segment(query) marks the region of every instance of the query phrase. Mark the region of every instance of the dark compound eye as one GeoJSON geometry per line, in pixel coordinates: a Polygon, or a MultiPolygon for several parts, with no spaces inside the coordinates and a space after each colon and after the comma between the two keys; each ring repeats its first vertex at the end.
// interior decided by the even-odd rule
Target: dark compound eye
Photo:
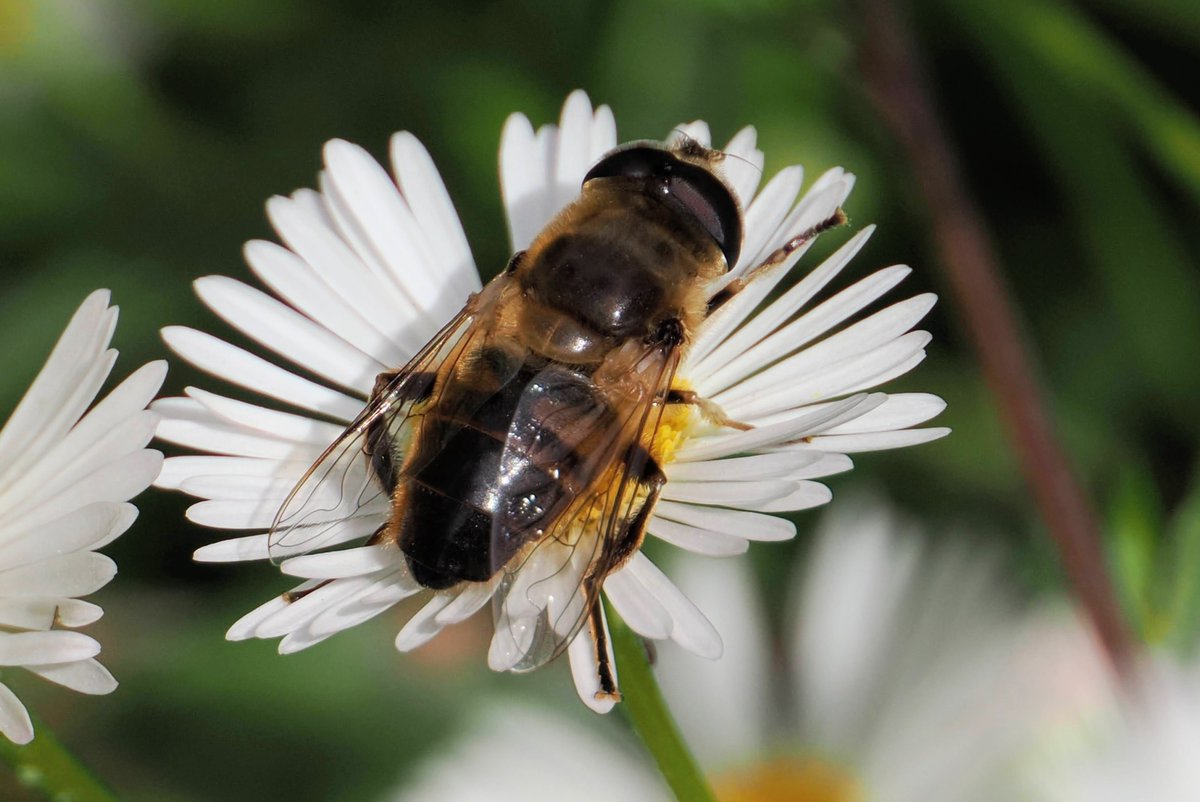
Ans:
{"type": "Polygon", "coordinates": [[[664,198],[696,219],[721,248],[730,269],[735,265],[740,251],[741,239],[741,222],[737,204],[727,186],[710,171],[701,166],[680,160],[660,147],[636,146],[614,152],[600,160],[585,176],[584,183],[597,178],[622,177],[647,180],[654,184],[664,198]]]}

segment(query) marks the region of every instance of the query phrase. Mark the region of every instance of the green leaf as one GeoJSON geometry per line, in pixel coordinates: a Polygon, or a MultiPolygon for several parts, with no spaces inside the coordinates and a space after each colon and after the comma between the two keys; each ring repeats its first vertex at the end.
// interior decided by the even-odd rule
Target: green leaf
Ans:
{"type": "Polygon", "coordinates": [[[1046,167],[1057,175],[1066,203],[1085,244],[1087,261],[1099,279],[1113,317],[1112,323],[1127,338],[1141,375],[1112,376],[1114,381],[1142,381],[1170,407],[1180,425],[1196,430],[1195,398],[1200,397],[1200,371],[1179,369],[1181,365],[1200,365],[1200,284],[1181,241],[1168,225],[1169,215],[1140,172],[1119,132],[1125,113],[1118,114],[1109,94],[1099,95],[1094,77],[1083,78],[1073,66],[1103,57],[1091,52],[1088,30],[1066,24],[1050,10],[1055,5],[1016,0],[1001,6],[980,2],[942,4],[978,45],[1011,95],[1014,109],[1021,115],[1041,153],[1046,167]],[[1092,54],[1085,58],[1050,54],[1058,49],[1092,54]]]}
{"type": "Polygon", "coordinates": [[[48,800],[77,802],[118,802],[118,798],[53,734],[45,723],[31,716],[34,720],[35,738],[27,745],[16,745],[0,734],[0,757],[11,766],[20,783],[44,794],[48,800]]]}
{"type": "Polygon", "coordinates": [[[1157,553],[1163,515],[1160,498],[1152,480],[1144,469],[1128,467],[1121,477],[1110,503],[1108,526],[1116,580],[1126,609],[1145,639],[1153,641],[1161,637],[1162,624],[1156,603],[1157,553]]]}
{"type": "Polygon", "coordinates": [[[1035,57],[1046,67],[1071,82],[1073,91],[1088,94],[1119,112],[1121,122],[1135,133],[1168,177],[1178,182],[1200,203],[1200,119],[1167,91],[1130,55],[1076,9],[1059,3],[1047,2],[1005,6],[1011,13],[1012,24],[1035,57]]]}
{"type": "Polygon", "coordinates": [[[1171,622],[1170,643],[1182,652],[1192,654],[1200,641],[1200,470],[1188,495],[1172,517],[1167,533],[1168,539],[1164,546],[1164,568],[1168,583],[1168,612],[1171,622]]]}

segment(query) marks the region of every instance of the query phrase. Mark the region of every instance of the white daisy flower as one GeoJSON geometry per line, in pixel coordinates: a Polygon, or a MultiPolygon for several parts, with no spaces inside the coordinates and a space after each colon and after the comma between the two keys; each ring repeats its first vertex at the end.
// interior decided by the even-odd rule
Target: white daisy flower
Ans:
{"type": "Polygon", "coordinates": [[[484,799],[494,802],[602,802],[665,802],[672,796],[652,769],[608,738],[561,715],[540,710],[530,705],[509,704],[490,707],[472,722],[470,733],[445,747],[418,767],[413,777],[397,791],[383,797],[391,802],[474,802],[484,799]]]}
{"type": "MultiPolygon", "coordinates": [[[[113,560],[96,552],[128,529],[138,514],[129,500],[149,486],[161,469],[162,453],[144,448],[153,436],[158,417],[145,409],[165,379],[166,362],[158,361],[143,366],[88,410],[112,369],[118,352],[108,347],[117,321],[117,307],[110,307],[107,289],[93,292],[76,312],[39,375],[0,432],[0,667],[20,666],[55,683],[89,695],[114,691],[117,682],[95,658],[101,645],[89,636],[64,629],[93,623],[103,614],[100,606],[78,599],[106,585],[117,572],[113,560]]],[[[33,739],[32,723],[23,705],[8,687],[0,683],[0,732],[17,744],[33,739]]]]}
{"type": "Polygon", "coordinates": [[[796,583],[785,650],[788,671],[783,679],[774,675],[763,615],[748,573],[738,563],[690,560],[675,566],[679,586],[701,605],[710,601],[716,625],[741,641],[719,662],[698,665],[669,650],[661,651],[657,674],[668,703],[723,800],[812,799],[824,802],[980,802],[1019,798],[1017,765],[1025,760],[1035,733],[1073,704],[1062,691],[1082,678],[1063,676],[1063,667],[1078,665],[1077,654],[1091,654],[1093,643],[1054,607],[1023,613],[1010,592],[995,553],[960,539],[934,544],[898,523],[890,512],[872,503],[855,506],[852,500],[826,516],[796,583]]]}
{"type": "MultiPolygon", "coordinates": [[[[1042,731],[1095,701],[1103,670],[1087,631],[1052,607],[1022,612],[1007,589],[994,554],[957,540],[938,545],[898,525],[889,512],[870,506],[827,516],[797,580],[795,597],[786,617],[783,672],[776,660],[753,578],[742,562],[684,558],[673,565],[679,584],[698,603],[710,602],[714,621],[728,637],[728,648],[721,660],[699,663],[669,646],[659,650],[656,672],[675,718],[721,802],[981,802],[1026,799],[1020,767],[1040,745],[1042,731]]],[[[441,802],[568,798],[580,802],[620,799],[670,799],[661,779],[641,761],[620,752],[595,732],[548,713],[507,708],[485,715],[459,742],[428,761],[393,799],[400,802],[438,798],[441,802]]],[[[1112,799],[1161,799],[1129,793],[1112,799]]],[[[1072,800],[1109,799],[1084,795],[1072,800]]]]}
{"type": "MultiPolygon", "coordinates": [[[[176,353],[211,374],[299,410],[247,403],[198,388],[159,403],[161,439],[209,454],[169,459],[158,484],[203,498],[187,512],[193,522],[222,529],[260,531],[198,549],[198,561],[237,561],[289,556],[287,547],[270,549],[267,534],[295,482],[364,407],[379,374],[405,364],[482,286],[461,226],[429,154],[410,133],[397,133],[391,141],[392,175],[358,147],[336,139],[327,145],[319,192],[306,189],[268,202],[268,215],[286,246],[256,241],[245,246],[249,266],[277,297],[227,277],[198,279],[197,293],[218,315],[296,371],[188,327],[168,327],[163,336],[176,353]]],[[[792,538],[794,524],[771,514],[823,505],[831,493],[815,479],[850,469],[849,453],[918,444],[943,436],[947,429],[914,427],[939,413],[945,404],[932,395],[869,392],[921,362],[929,334],[910,330],[933,306],[933,295],[916,295],[852,323],[847,322],[907,276],[908,267],[888,267],[818,302],[814,301],[865,243],[871,229],[861,232],[774,300],[767,301],[811,243],[811,238],[771,269],[753,270],[791,240],[834,216],[850,192],[854,177],[837,168],[817,178],[802,195],[802,168],[787,167],[758,192],[762,154],[755,146],[755,131],[746,127],[725,146],[724,179],[744,211],[741,257],[711,293],[744,276],[752,279],[696,331],[676,375],[679,385],[717,404],[729,418],[752,426],[746,432],[715,426],[699,414],[674,416],[666,484],[645,528],[651,536],[710,556],[742,553],[750,542],[792,538]]],[[[228,638],[281,638],[280,652],[301,650],[425,590],[395,545],[365,545],[284,560],[282,571],[307,579],[291,594],[273,599],[232,625],[228,638]]],[[[534,129],[524,116],[514,114],[505,125],[500,150],[501,183],[514,252],[525,249],[553,216],[577,197],[588,169],[617,144],[613,115],[578,91],[567,98],[559,125],[534,129]]],[[[632,628],[645,637],[672,640],[710,659],[722,653],[721,637],[705,616],[638,550],[604,580],[603,590],[632,628]]],[[[552,578],[589,549],[568,549],[565,557],[549,547],[536,550],[503,596],[488,662],[496,670],[529,668],[522,637],[549,608],[581,607],[582,592],[552,578]]],[[[498,573],[491,581],[465,582],[434,592],[396,637],[399,650],[413,649],[485,605],[501,585],[498,573]]],[[[597,667],[606,638],[576,637],[566,648],[581,699],[601,713],[611,708],[616,694],[604,692],[597,667]]],[[[390,499],[375,485],[372,499],[320,534],[318,546],[363,543],[390,515],[390,499]]],[[[372,482],[365,458],[348,467],[344,487],[372,482]]],[[[708,127],[695,122],[680,129],[707,147],[708,127]]]]}
{"type": "MultiPolygon", "coordinates": [[[[1165,654],[1145,660],[1131,688],[1109,687],[1108,705],[1091,707],[1091,715],[1077,719],[1076,738],[1058,750],[1057,761],[1046,761],[1033,783],[1037,791],[1026,798],[1058,802],[1124,802],[1128,800],[1152,800],[1156,802],[1192,802],[1200,797],[1200,670],[1200,663],[1186,663],[1165,654]]],[[[1097,654],[1093,663],[1103,664],[1103,657],[1097,654]]]]}

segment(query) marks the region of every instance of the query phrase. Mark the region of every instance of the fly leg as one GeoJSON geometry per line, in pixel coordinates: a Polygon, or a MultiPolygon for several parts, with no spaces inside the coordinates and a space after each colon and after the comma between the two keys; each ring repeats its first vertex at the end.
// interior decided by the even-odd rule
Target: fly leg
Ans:
{"type": "Polygon", "coordinates": [[[594,696],[598,699],[605,699],[617,702],[621,701],[621,694],[618,688],[610,659],[610,649],[608,641],[608,630],[604,618],[600,600],[598,595],[589,614],[588,626],[589,634],[593,642],[593,646],[597,661],[597,672],[599,680],[599,688],[594,696]]]}
{"type": "Polygon", "coordinates": [[[847,219],[843,211],[839,207],[830,217],[793,237],[774,251],[764,260],[719,290],[709,299],[707,313],[710,315],[738,294],[760,271],[782,263],[788,256],[823,232],[846,223],[847,219]]]}
{"type": "Polygon", "coordinates": [[[669,391],[666,400],[667,404],[688,404],[697,408],[705,420],[715,425],[745,431],[753,429],[753,425],[731,419],[718,404],[690,390],[674,390],[669,391]]]}
{"type": "Polygon", "coordinates": [[[640,445],[633,445],[627,460],[630,470],[636,472],[638,495],[644,490],[645,494],[637,511],[620,530],[605,542],[598,564],[605,567],[603,573],[590,575],[586,581],[588,597],[594,599],[589,615],[588,627],[596,658],[599,683],[597,699],[621,700],[609,654],[608,631],[601,606],[600,590],[604,580],[608,575],[617,570],[637,551],[644,539],[647,525],[666,478],[657,461],[640,445]]]}

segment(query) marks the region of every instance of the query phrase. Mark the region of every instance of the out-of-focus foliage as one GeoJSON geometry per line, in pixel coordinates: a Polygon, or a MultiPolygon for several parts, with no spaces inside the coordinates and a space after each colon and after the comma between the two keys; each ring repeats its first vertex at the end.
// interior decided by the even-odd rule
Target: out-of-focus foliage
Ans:
{"type": "MultiPolygon", "coordinates": [[[[167,323],[222,329],[190,293],[189,281],[212,272],[248,277],[239,252],[245,239],[271,236],[261,207],[267,196],[314,184],[322,141],[342,136],[383,157],[390,132],[410,129],[427,145],[441,168],[484,272],[495,272],[507,257],[495,170],[499,126],[512,110],[548,123],[568,91],[579,86],[614,109],[623,138],[663,136],[677,122],[704,117],[720,141],[746,122],[757,125],[770,172],[799,161],[813,174],[842,163],[860,176],[848,210],[856,227],[875,220],[881,229],[857,263],[858,275],[884,262],[912,263],[911,291],[942,288],[924,209],[900,153],[876,117],[855,67],[859,28],[852,5],[821,0],[526,2],[402,4],[378,0],[0,0],[0,371],[0,409],[11,410],[77,302],[93,287],[110,286],[123,312],[117,339],[127,367],[165,354],[156,330],[167,323]]],[[[1028,325],[1060,430],[1090,491],[1104,502],[1125,603],[1147,639],[1191,647],[1200,624],[1200,483],[1194,469],[1200,428],[1200,123],[1196,74],[1200,19],[1186,0],[992,3],[921,0],[911,10],[928,69],[1028,325]]],[[[226,644],[221,633],[239,612],[285,587],[270,568],[192,566],[189,552],[214,536],[185,523],[181,498],[148,493],[137,526],[111,549],[122,575],[103,593],[105,661],[123,683],[116,695],[98,699],[65,699],[29,682],[22,692],[61,735],[132,800],[370,800],[439,743],[485,695],[518,692],[561,701],[576,716],[562,665],[529,677],[487,675],[479,630],[462,627],[417,659],[394,654],[389,621],[374,622],[301,655],[280,658],[265,644],[226,644]]],[[[1009,538],[1030,585],[1061,588],[1062,581],[951,303],[945,298],[928,322],[936,336],[929,361],[900,384],[946,397],[952,437],[919,449],[860,457],[858,468],[907,508],[930,519],[961,523],[1009,538]]],[[[785,593],[781,545],[752,550],[769,596],[785,593]]],[[[194,372],[174,362],[168,391],[201,381],[194,372]]],[[[0,799],[24,799],[9,777],[0,777],[0,799]]]]}

